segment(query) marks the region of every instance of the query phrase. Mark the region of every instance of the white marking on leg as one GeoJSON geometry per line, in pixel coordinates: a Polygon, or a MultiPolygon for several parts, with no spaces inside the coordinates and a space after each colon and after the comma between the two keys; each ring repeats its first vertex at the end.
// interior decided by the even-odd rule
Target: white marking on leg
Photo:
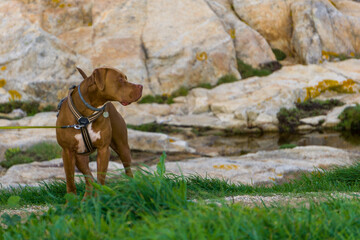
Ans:
{"type": "Polygon", "coordinates": [[[86,149],[85,146],[82,136],[82,134],[80,133],[75,135],[75,139],[78,141],[77,150],[78,153],[82,153],[85,152],[86,149]]]}
{"type": "Polygon", "coordinates": [[[87,127],[91,141],[94,142],[99,139],[101,138],[100,131],[96,132],[93,131],[92,127],[92,123],[90,123],[87,127]]]}

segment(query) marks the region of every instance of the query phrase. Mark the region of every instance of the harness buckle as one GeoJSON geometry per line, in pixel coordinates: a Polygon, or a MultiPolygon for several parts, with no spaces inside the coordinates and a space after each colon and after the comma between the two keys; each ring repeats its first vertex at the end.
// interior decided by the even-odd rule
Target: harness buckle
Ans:
{"type": "Polygon", "coordinates": [[[74,127],[74,129],[80,130],[82,126],[83,127],[84,126],[77,124],[72,126],[74,127]]]}
{"type": "Polygon", "coordinates": [[[90,122],[88,118],[84,117],[80,117],[78,120],[79,124],[85,126],[89,124],[90,122]]]}

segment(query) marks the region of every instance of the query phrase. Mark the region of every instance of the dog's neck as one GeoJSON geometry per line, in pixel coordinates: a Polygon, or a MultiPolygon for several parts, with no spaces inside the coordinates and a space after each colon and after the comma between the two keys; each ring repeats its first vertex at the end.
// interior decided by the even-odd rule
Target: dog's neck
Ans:
{"type": "MultiPolygon", "coordinates": [[[[106,100],[101,97],[95,84],[91,83],[87,84],[84,83],[89,79],[86,79],[80,83],[79,87],[84,100],[92,106],[98,108],[102,107],[106,102],[106,100]],[[93,96],[90,99],[89,96],[93,96]]],[[[72,95],[73,102],[75,106],[75,107],[79,112],[81,115],[85,116],[89,116],[94,113],[94,111],[88,108],[80,98],[78,90],[77,91],[76,89],[72,95]]]]}

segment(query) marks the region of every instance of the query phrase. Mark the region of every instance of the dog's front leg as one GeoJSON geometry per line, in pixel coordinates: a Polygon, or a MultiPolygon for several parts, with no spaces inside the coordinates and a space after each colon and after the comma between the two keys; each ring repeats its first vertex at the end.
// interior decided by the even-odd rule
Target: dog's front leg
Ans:
{"type": "Polygon", "coordinates": [[[110,150],[108,146],[97,150],[97,179],[100,184],[104,185],[105,183],[106,174],[107,172],[110,155],[110,150]]]}
{"type": "Polygon", "coordinates": [[[72,193],[76,194],[76,189],[74,176],[75,174],[75,153],[69,149],[63,149],[62,154],[63,162],[66,178],[67,193],[72,193]]]}

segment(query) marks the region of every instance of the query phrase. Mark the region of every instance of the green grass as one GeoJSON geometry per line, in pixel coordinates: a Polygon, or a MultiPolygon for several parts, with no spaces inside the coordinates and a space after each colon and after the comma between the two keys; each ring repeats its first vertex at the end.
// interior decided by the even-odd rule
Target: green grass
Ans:
{"type": "Polygon", "coordinates": [[[295,144],[283,144],[278,148],[281,149],[291,149],[297,147],[297,145],[295,144]]]}
{"type": "MultiPolygon", "coordinates": [[[[358,239],[360,235],[360,205],[357,199],[352,200],[340,198],[332,199],[316,203],[310,199],[295,206],[274,204],[265,206],[259,205],[248,207],[238,204],[233,205],[186,201],[195,198],[199,199],[224,195],[257,193],[258,194],[283,192],[346,191],[359,191],[360,164],[306,175],[300,179],[291,183],[266,188],[232,184],[216,179],[208,179],[194,176],[187,178],[165,174],[164,154],[154,173],[137,171],[133,179],[125,177],[111,181],[104,187],[94,184],[99,196],[81,202],[80,196],[64,195],[65,187],[64,183],[45,184],[38,188],[22,188],[6,190],[0,190],[0,204],[4,206],[14,205],[50,203],[54,206],[47,212],[41,215],[31,215],[21,223],[19,217],[4,214],[1,222],[8,227],[0,229],[0,239],[156,239],[358,239]],[[15,195],[21,198],[9,198],[15,195]],[[63,205],[66,198],[67,204],[63,205]]],[[[79,184],[78,193],[83,194],[83,184],[79,184]]]]}
{"type": "Polygon", "coordinates": [[[41,109],[39,103],[34,101],[25,101],[25,102],[15,100],[17,101],[12,101],[5,103],[1,103],[0,106],[0,113],[9,113],[13,111],[15,109],[21,109],[28,114],[26,115],[28,116],[32,116],[36,114],[36,113],[48,111],[54,111],[57,109],[53,106],[49,105],[41,109]]]}
{"type": "Polygon", "coordinates": [[[134,125],[128,124],[127,127],[128,128],[141,131],[148,132],[168,133],[177,133],[182,132],[181,130],[175,127],[169,125],[159,124],[154,122],[152,123],[143,124],[139,125],[134,125]]]}
{"type": "MultiPolygon", "coordinates": [[[[331,192],[335,191],[342,192],[360,192],[360,162],[351,166],[345,167],[335,167],[329,170],[314,169],[313,173],[307,173],[299,174],[299,177],[286,183],[279,184],[275,183],[271,186],[252,186],[248,185],[231,183],[222,179],[212,178],[206,178],[195,175],[187,177],[183,177],[174,175],[164,175],[160,183],[171,188],[185,184],[185,194],[187,199],[209,199],[248,194],[256,195],[271,194],[299,194],[313,192],[331,192]]],[[[65,182],[60,181],[56,181],[51,183],[44,183],[37,187],[24,187],[5,189],[0,189],[0,206],[6,205],[7,201],[10,196],[17,196],[21,197],[20,205],[37,204],[53,204],[65,202],[64,196],[66,189],[65,182]]],[[[152,189],[146,184],[151,184],[155,181],[160,181],[155,175],[137,171],[138,178],[130,179],[126,177],[117,177],[112,179],[108,179],[107,186],[113,189],[121,189],[122,193],[130,194],[127,189],[131,184],[135,184],[133,191],[138,191],[135,189],[142,187],[152,189]],[[136,185],[141,184],[142,180],[144,185],[136,185]]],[[[84,192],[84,183],[77,184],[78,196],[82,196],[84,192]]]]}
{"type": "Polygon", "coordinates": [[[233,75],[229,74],[230,75],[226,75],[222,77],[217,81],[216,86],[227,83],[231,83],[239,80],[233,75]]]}
{"type": "Polygon", "coordinates": [[[286,58],[286,54],[282,51],[279,49],[275,49],[277,48],[273,49],[272,50],[275,56],[277,61],[281,61],[285,59],[286,58]]]}
{"type": "Polygon", "coordinates": [[[358,103],[357,105],[353,107],[349,107],[345,108],[343,112],[339,115],[340,122],[337,126],[338,129],[341,130],[357,132],[360,132],[360,106],[358,103]]]}
{"type": "Polygon", "coordinates": [[[335,99],[325,100],[313,100],[311,99],[300,103],[296,103],[296,108],[287,109],[282,107],[278,113],[277,112],[277,117],[279,121],[279,128],[280,132],[296,132],[296,127],[300,125],[300,119],[304,118],[317,116],[322,115],[326,115],[328,111],[337,106],[345,105],[340,101],[335,99]]]}
{"type": "Polygon", "coordinates": [[[138,103],[140,104],[151,103],[166,104],[170,104],[174,103],[174,101],[173,99],[180,96],[184,96],[188,95],[189,89],[185,88],[187,87],[182,86],[177,90],[172,93],[173,94],[167,95],[154,95],[156,96],[148,95],[144,96],[138,103]]]}
{"type": "Polygon", "coordinates": [[[0,162],[0,166],[5,168],[9,168],[14,165],[28,163],[36,161],[45,161],[50,160],[61,157],[61,147],[55,143],[51,143],[43,142],[34,145],[25,150],[20,150],[19,148],[15,148],[7,149],[5,153],[5,161],[0,162]]]}
{"type": "Polygon", "coordinates": [[[267,76],[271,74],[272,72],[271,70],[267,69],[256,69],[254,68],[250,65],[243,62],[242,60],[238,59],[237,58],[238,69],[241,75],[242,79],[244,79],[255,76],[267,76]]]}

